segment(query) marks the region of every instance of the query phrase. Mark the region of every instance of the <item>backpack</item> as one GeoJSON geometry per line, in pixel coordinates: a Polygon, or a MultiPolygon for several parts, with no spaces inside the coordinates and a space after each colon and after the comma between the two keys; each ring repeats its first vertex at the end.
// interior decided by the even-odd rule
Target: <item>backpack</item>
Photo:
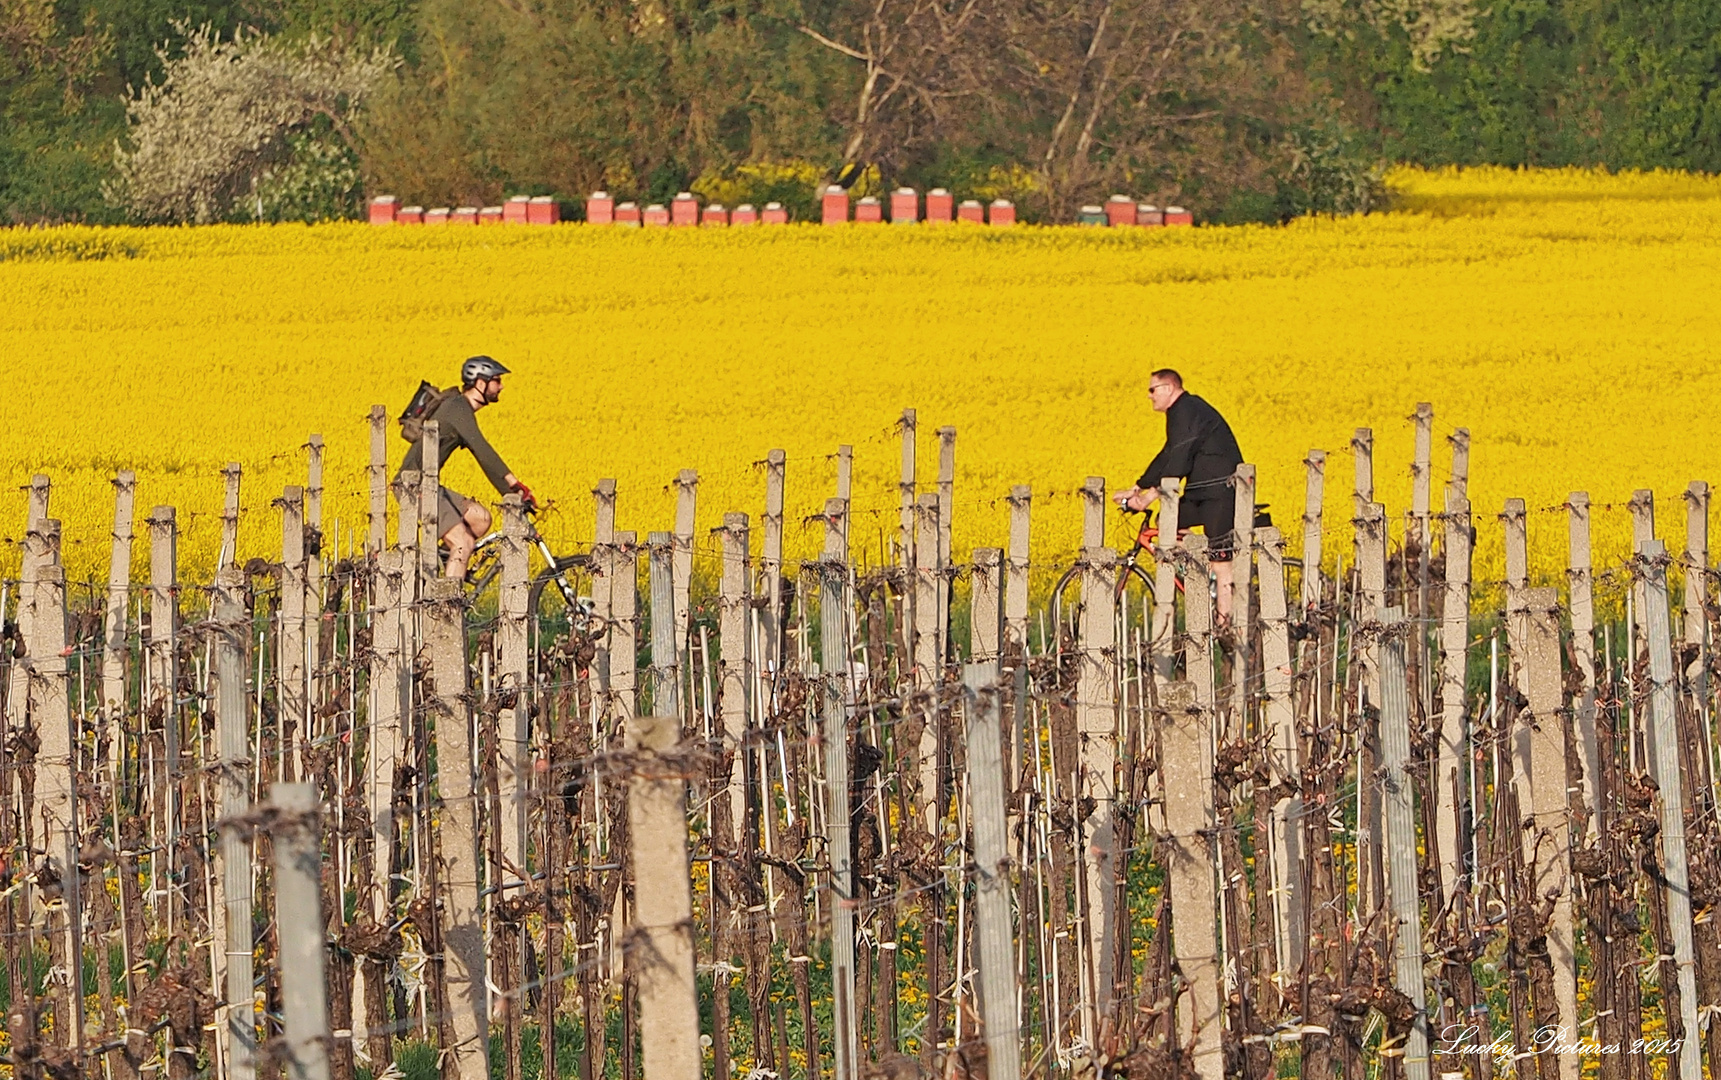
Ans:
{"type": "Polygon", "coordinates": [[[422,439],[424,422],[430,418],[441,404],[451,396],[459,392],[458,386],[439,390],[431,383],[421,380],[421,384],[398,419],[401,437],[410,443],[416,444],[422,439]]]}

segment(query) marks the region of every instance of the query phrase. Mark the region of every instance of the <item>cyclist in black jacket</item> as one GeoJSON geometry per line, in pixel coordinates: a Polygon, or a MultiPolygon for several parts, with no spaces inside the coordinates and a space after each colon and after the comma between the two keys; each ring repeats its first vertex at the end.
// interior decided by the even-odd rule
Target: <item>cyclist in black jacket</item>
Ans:
{"type": "Polygon", "coordinates": [[[1152,371],[1148,389],[1154,410],[1166,413],[1166,443],[1132,488],[1113,496],[1121,508],[1145,512],[1160,497],[1159,482],[1168,477],[1186,478],[1185,488],[1177,510],[1179,531],[1201,525],[1208,539],[1208,556],[1218,583],[1218,615],[1221,623],[1229,621],[1233,575],[1231,564],[1235,543],[1235,496],[1230,480],[1243,458],[1230,426],[1212,405],[1200,397],[1184,391],[1181,376],[1172,368],[1152,371]]]}

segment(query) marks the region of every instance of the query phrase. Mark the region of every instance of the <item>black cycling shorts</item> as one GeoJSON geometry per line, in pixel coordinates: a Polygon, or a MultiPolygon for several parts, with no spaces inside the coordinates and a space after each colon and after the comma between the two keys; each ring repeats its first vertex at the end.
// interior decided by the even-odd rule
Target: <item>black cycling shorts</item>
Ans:
{"type": "Polygon", "coordinates": [[[1235,528],[1235,501],[1227,487],[1224,497],[1209,499],[1181,501],[1178,508],[1178,526],[1180,532],[1201,526],[1208,541],[1207,556],[1210,562],[1228,562],[1232,559],[1236,541],[1235,528]]]}

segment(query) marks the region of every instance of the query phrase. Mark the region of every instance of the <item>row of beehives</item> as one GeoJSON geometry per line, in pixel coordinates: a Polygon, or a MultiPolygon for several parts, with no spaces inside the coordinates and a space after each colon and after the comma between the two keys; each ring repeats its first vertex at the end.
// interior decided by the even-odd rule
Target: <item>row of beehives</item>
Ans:
{"type": "MultiPolygon", "coordinates": [[[[958,202],[948,190],[936,187],[922,198],[913,188],[898,188],[885,201],[869,195],[853,201],[848,190],[832,184],[821,198],[821,222],[827,225],[847,223],[885,223],[900,224],[965,222],[1005,227],[1016,224],[1016,208],[1010,200],[997,199],[986,205],[977,199],[958,202]]],[[[668,205],[618,201],[606,191],[594,192],[583,205],[587,224],[631,226],[737,226],[787,224],[790,212],[779,202],[768,202],[762,210],[748,203],[729,209],[718,203],[702,204],[694,194],[682,191],[668,205]]],[[[370,203],[369,219],[372,224],[559,224],[562,205],[550,196],[513,196],[503,206],[424,209],[420,206],[401,206],[396,196],[379,196],[370,203]]],[[[1116,194],[1103,205],[1082,205],[1078,217],[1079,224],[1097,226],[1175,226],[1192,224],[1192,213],[1180,207],[1160,207],[1116,194]]]]}

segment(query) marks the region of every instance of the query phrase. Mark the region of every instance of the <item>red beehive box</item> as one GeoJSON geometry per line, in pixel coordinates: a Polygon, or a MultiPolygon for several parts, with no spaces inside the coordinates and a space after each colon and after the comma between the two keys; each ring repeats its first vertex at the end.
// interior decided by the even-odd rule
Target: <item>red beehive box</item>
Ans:
{"type": "Polygon", "coordinates": [[[969,222],[979,224],[984,224],[984,206],[977,200],[965,200],[958,206],[958,220],[962,222],[969,222]]]}
{"type": "Polygon", "coordinates": [[[680,192],[673,198],[671,206],[671,224],[678,226],[693,226],[699,224],[699,207],[697,199],[689,192],[680,192]]]}
{"type": "Polygon", "coordinates": [[[752,205],[743,203],[730,213],[730,224],[735,227],[750,226],[756,224],[758,220],[758,213],[752,205]]]}
{"type": "Polygon", "coordinates": [[[788,211],[781,203],[773,201],[767,203],[761,215],[761,223],[767,225],[782,225],[788,223],[788,211]]]}
{"type": "Polygon", "coordinates": [[[475,207],[458,207],[453,210],[449,216],[449,225],[476,225],[478,221],[479,210],[475,207]]]}
{"type": "Polygon", "coordinates": [[[495,207],[484,207],[479,211],[478,224],[495,225],[502,224],[504,220],[504,207],[497,206],[495,207]]]}
{"type": "Polygon", "coordinates": [[[1166,207],[1164,214],[1164,225],[1169,226],[1191,226],[1193,222],[1192,212],[1180,207],[1166,207]]]}
{"type": "Polygon", "coordinates": [[[434,208],[425,212],[423,223],[427,225],[439,226],[448,224],[451,212],[449,208],[434,208]]]}
{"type": "Polygon", "coordinates": [[[637,204],[633,202],[624,202],[614,207],[614,221],[617,225],[636,228],[642,225],[642,214],[637,204]]]}
{"type": "Polygon", "coordinates": [[[934,188],[927,195],[925,206],[925,220],[930,224],[945,224],[951,222],[954,208],[953,196],[948,190],[941,188],[934,188]]]}
{"type": "Polygon", "coordinates": [[[390,195],[384,195],[372,199],[369,205],[369,222],[373,225],[386,225],[395,223],[397,214],[397,197],[390,195]]]}
{"type": "Polygon", "coordinates": [[[893,224],[915,224],[919,216],[919,201],[917,192],[911,188],[899,188],[892,193],[890,205],[890,216],[893,224]]]}
{"type": "Polygon", "coordinates": [[[651,204],[644,208],[642,216],[642,224],[647,227],[668,227],[671,222],[671,215],[669,210],[660,204],[651,204]]]}
{"type": "Polygon", "coordinates": [[[424,223],[424,209],[419,206],[402,207],[398,212],[395,219],[397,224],[411,224],[415,225],[424,223]]]}
{"type": "Polygon", "coordinates": [[[883,219],[883,208],[879,200],[874,197],[868,196],[860,199],[855,208],[854,221],[865,223],[880,223],[883,219]]]}
{"type": "Polygon", "coordinates": [[[526,224],[529,219],[529,210],[531,197],[523,195],[516,195],[507,200],[503,207],[503,222],[511,224],[526,224]]]}
{"type": "Polygon", "coordinates": [[[1013,226],[1016,222],[1016,211],[1013,203],[1004,199],[996,199],[989,206],[989,223],[994,226],[1013,226]]]}
{"type": "Polygon", "coordinates": [[[617,220],[614,199],[606,192],[598,191],[591,194],[585,205],[586,219],[589,224],[610,224],[617,220]]]}
{"type": "Polygon", "coordinates": [[[1134,199],[1120,194],[1113,194],[1104,205],[1108,227],[1131,226],[1136,225],[1136,203],[1134,199]]]}
{"type": "Polygon", "coordinates": [[[849,212],[848,192],[839,186],[831,185],[826,188],[822,200],[822,220],[825,225],[843,223],[848,220],[849,212]]]}
{"type": "Polygon", "coordinates": [[[1141,203],[1137,205],[1136,224],[1140,226],[1156,227],[1164,225],[1164,213],[1157,206],[1147,203],[1141,203]]]}
{"type": "Polygon", "coordinates": [[[547,225],[560,223],[560,204],[549,195],[532,197],[528,205],[527,222],[533,225],[547,225]]]}
{"type": "Polygon", "coordinates": [[[721,204],[711,204],[705,208],[702,215],[701,224],[705,226],[721,227],[729,225],[729,214],[721,204]]]}

